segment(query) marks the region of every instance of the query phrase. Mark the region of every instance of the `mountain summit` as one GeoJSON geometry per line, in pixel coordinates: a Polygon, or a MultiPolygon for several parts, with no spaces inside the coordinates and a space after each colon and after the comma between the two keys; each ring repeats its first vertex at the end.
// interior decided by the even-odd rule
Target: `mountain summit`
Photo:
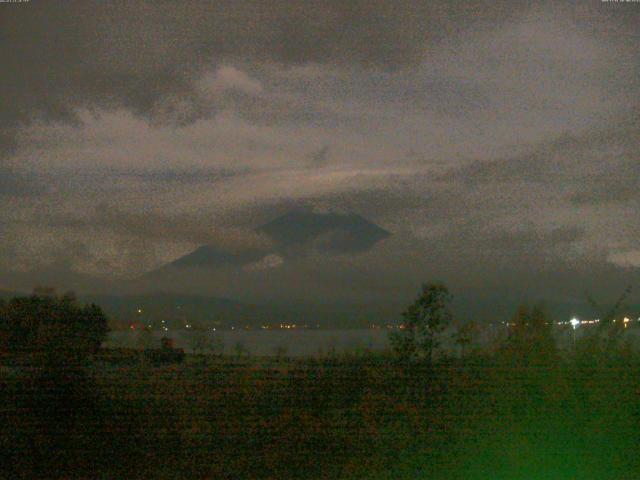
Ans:
{"type": "Polygon", "coordinates": [[[358,253],[366,251],[373,247],[378,242],[391,235],[388,231],[370,222],[361,216],[356,214],[320,213],[301,210],[295,210],[287,213],[258,228],[257,232],[267,234],[278,247],[286,251],[315,247],[319,250],[331,253],[358,253]]]}

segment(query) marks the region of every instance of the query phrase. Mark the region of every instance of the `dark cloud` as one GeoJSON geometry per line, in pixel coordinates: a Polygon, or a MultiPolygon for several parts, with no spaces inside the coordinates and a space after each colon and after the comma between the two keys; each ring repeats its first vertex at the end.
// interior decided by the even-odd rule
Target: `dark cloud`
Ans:
{"type": "Polygon", "coordinates": [[[468,188],[518,184],[527,185],[537,184],[551,192],[558,193],[568,189],[573,191],[568,197],[574,205],[591,205],[609,203],[621,203],[640,199],[640,125],[634,120],[622,120],[617,126],[588,131],[579,135],[565,134],[533,148],[524,147],[529,151],[511,157],[480,161],[471,161],[463,166],[452,169],[438,176],[438,180],[455,185],[460,183],[468,188]]]}
{"type": "Polygon", "coordinates": [[[19,170],[19,169],[0,165],[0,197],[11,197],[20,198],[38,195],[48,191],[43,181],[32,173],[19,170]]]}
{"type": "Polygon", "coordinates": [[[493,233],[479,240],[485,243],[483,251],[489,250],[493,260],[500,259],[512,262],[523,262],[528,263],[532,260],[540,265],[545,257],[555,264],[562,258],[561,253],[566,251],[572,244],[584,238],[584,229],[576,227],[561,227],[544,230],[532,227],[527,229],[520,226],[519,230],[493,233]]]}
{"type": "MultiPolygon", "coordinates": [[[[246,57],[291,62],[329,61],[339,59],[370,61],[377,63],[403,63],[415,57],[419,42],[406,37],[416,36],[401,20],[409,13],[420,13],[409,4],[393,6],[386,2],[377,7],[365,2],[331,3],[314,8],[305,2],[297,8],[288,2],[243,2],[227,1],[211,3],[195,2],[71,2],[63,4],[38,3],[2,7],[2,47],[0,57],[4,72],[0,100],[4,125],[17,125],[37,116],[53,121],[74,121],[74,107],[115,106],[122,105],[141,115],[163,116],[164,111],[180,107],[171,103],[189,102],[194,78],[225,59],[246,57]]],[[[187,122],[199,117],[203,112],[194,111],[181,120],[187,122]]]]}
{"type": "Polygon", "coordinates": [[[0,62],[3,66],[0,94],[0,109],[4,126],[15,127],[37,117],[52,121],[78,121],[73,109],[123,106],[138,114],[163,122],[168,115],[177,124],[187,123],[211,113],[211,106],[204,107],[193,98],[193,80],[225,61],[270,61],[288,64],[321,63],[361,65],[390,69],[414,64],[443,38],[471,30],[495,26],[525,12],[527,2],[498,2],[485,0],[424,2],[417,0],[384,1],[342,0],[314,1],[260,0],[240,2],[229,0],[217,2],[122,1],[116,2],[70,1],[59,4],[44,2],[2,6],[0,62]]]}
{"type": "Polygon", "coordinates": [[[632,202],[635,204],[640,204],[640,154],[631,158],[622,158],[615,162],[608,162],[606,170],[599,175],[593,177],[590,182],[576,189],[576,192],[570,195],[571,202],[577,206],[610,204],[619,204],[632,202]]]}
{"type": "Polygon", "coordinates": [[[108,204],[100,204],[92,214],[84,216],[53,216],[48,215],[41,219],[51,227],[98,231],[105,230],[111,233],[153,241],[171,241],[186,242],[195,245],[207,244],[233,251],[240,251],[251,248],[269,248],[270,240],[265,236],[246,229],[227,227],[221,227],[216,224],[214,216],[208,218],[202,215],[169,215],[152,211],[144,212],[129,212],[108,204]]]}
{"type": "Polygon", "coordinates": [[[321,165],[327,162],[329,158],[330,146],[326,145],[311,154],[311,159],[314,165],[321,165]]]}
{"type": "Polygon", "coordinates": [[[473,186],[506,184],[514,182],[536,183],[552,185],[556,181],[561,181],[565,179],[569,170],[569,177],[575,177],[575,172],[570,171],[580,165],[583,159],[579,157],[586,151],[593,148],[596,141],[591,136],[597,132],[590,132],[580,138],[570,134],[563,134],[551,140],[532,147],[524,146],[515,147],[525,152],[505,157],[486,160],[472,160],[459,167],[454,168],[438,176],[438,180],[446,182],[459,183],[469,187],[473,186]]]}
{"type": "Polygon", "coordinates": [[[170,168],[165,169],[147,170],[119,170],[109,172],[114,177],[120,179],[130,179],[146,183],[175,184],[186,186],[190,185],[205,184],[212,184],[247,173],[248,173],[246,168],[240,171],[234,171],[222,169],[202,168],[170,168]]]}

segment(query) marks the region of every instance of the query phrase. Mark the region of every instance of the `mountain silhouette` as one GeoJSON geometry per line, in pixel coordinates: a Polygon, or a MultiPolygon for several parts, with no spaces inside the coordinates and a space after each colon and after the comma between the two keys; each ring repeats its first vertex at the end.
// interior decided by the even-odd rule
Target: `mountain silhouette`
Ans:
{"type": "Polygon", "coordinates": [[[367,251],[380,241],[391,235],[388,231],[370,222],[361,216],[356,214],[322,213],[300,210],[296,210],[287,213],[258,228],[257,232],[267,234],[280,249],[285,251],[297,250],[312,246],[318,250],[333,253],[357,253],[367,251]]]}
{"type": "Polygon", "coordinates": [[[305,210],[295,210],[287,213],[259,227],[255,231],[270,238],[274,244],[271,249],[252,248],[238,252],[230,252],[211,245],[205,245],[144,276],[181,268],[204,268],[243,267],[255,264],[269,255],[275,254],[287,258],[303,256],[311,250],[329,254],[354,254],[366,252],[379,242],[391,235],[388,231],[370,222],[358,214],[318,213],[305,210]]]}

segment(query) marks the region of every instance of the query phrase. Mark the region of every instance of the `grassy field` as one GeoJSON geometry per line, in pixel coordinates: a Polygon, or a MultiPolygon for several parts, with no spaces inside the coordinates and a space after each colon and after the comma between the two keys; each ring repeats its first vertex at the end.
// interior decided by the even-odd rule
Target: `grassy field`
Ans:
{"type": "Polygon", "coordinates": [[[246,359],[188,356],[184,364],[156,367],[146,364],[137,353],[124,351],[100,356],[83,371],[54,373],[39,380],[34,372],[2,373],[1,425],[2,470],[5,478],[207,478],[250,479],[338,478],[395,479],[400,478],[471,479],[638,479],[640,460],[636,452],[640,434],[640,358],[632,352],[619,352],[613,356],[583,356],[533,363],[506,354],[472,355],[465,359],[443,359],[434,367],[400,365],[384,354],[365,354],[302,360],[246,359]]]}

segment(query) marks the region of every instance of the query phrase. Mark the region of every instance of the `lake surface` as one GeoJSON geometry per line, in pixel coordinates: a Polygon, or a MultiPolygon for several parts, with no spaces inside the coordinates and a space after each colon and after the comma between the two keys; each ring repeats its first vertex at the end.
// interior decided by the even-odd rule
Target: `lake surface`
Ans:
{"type": "Polygon", "coordinates": [[[366,349],[375,350],[382,350],[388,347],[388,331],[371,329],[351,330],[317,330],[297,329],[293,330],[248,330],[205,332],[175,331],[163,332],[121,331],[111,332],[103,346],[110,348],[120,347],[129,348],[156,347],[160,345],[160,338],[165,336],[173,339],[175,347],[182,347],[189,353],[200,344],[205,346],[205,351],[214,349],[218,353],[223,346],[226,354],[236,353],[236,346],[240,344],[253,355],[263,356],[274,355],[278,349],[282,349],[290,356],[305,356],[325,354],[331,351],[339,352],[354,351],[366,349]]]}
{"type": "MultiPolygon", "coordinates": [[[[389,347],[389,329],[379,329],[324,330],[304,329],[287,330],[275,329],[269,330],[200,331],[177,330],[165,332],[159,331],[148,332],[140,331],[120,331],[110,332],[104,346],[110,348],[135,348],[158,347],[163,336],[172,338],[176,347],[184,348],[188,352],[192,352],[199,344],[205,347],[204,351],[219,353],[223,346],[225,354],[236,354],[236,345],[241,344],[251,355],[264,356],[275,355],[278,349],[282,349],[283,353],[289,356],[310,356],[326,354],[332,351],[339,353],[367,350],[380,351],[389,347]]],[[[487,328],[473,340],[476,345],[489,345],[496,336],[497,329],[487,328]]],[[[440,334],[441,347],[448,350],[456,350],[457,348],[452,339],[453,329],[440,334]]]]}
{"type": "MultiPolygon", "coordinates": [[[[270,330],[200,331],[177,330],[167,332],[157,331],[150,332],[138,331],[111,331],[103,345],[108,348],[146,348],[159,347],[161,338],[165,336],[173,339],[176,347],[184,348],[188,352],[193,352],[200,345],[200,349],[206,353],[216,353],[235,354],[237,345],[242,345],[243,350],[253,355],[262,356],[275,355],[279,348],[284,355],[293,356],[312,356],[326,354],[333,351],[337,353],[362,351],[366,349],[376,351],[383,350],[389,347],[389,329],[321,330],[303,329],[287,330],[270,330]]],[[[504,335],[504,327],[496,326],[487,326],[474,339],[474,345],[486,347],[494,343],[500,335],[504,335]]],[[[572,330],[563,329],[555,331],[558,347],[563,348],[572,348],[574,339],[572,330]]],[[[453,330],[449,330],[439,337],[443,349],[453,352],[458,350],[452,339],[453,330]]],[[[635,328],[625,332],[625,339],[640,347],[640,328],[635,328]]],[[[587,331],[579,328],[574,334],[579,338],[587,331]]]]}

